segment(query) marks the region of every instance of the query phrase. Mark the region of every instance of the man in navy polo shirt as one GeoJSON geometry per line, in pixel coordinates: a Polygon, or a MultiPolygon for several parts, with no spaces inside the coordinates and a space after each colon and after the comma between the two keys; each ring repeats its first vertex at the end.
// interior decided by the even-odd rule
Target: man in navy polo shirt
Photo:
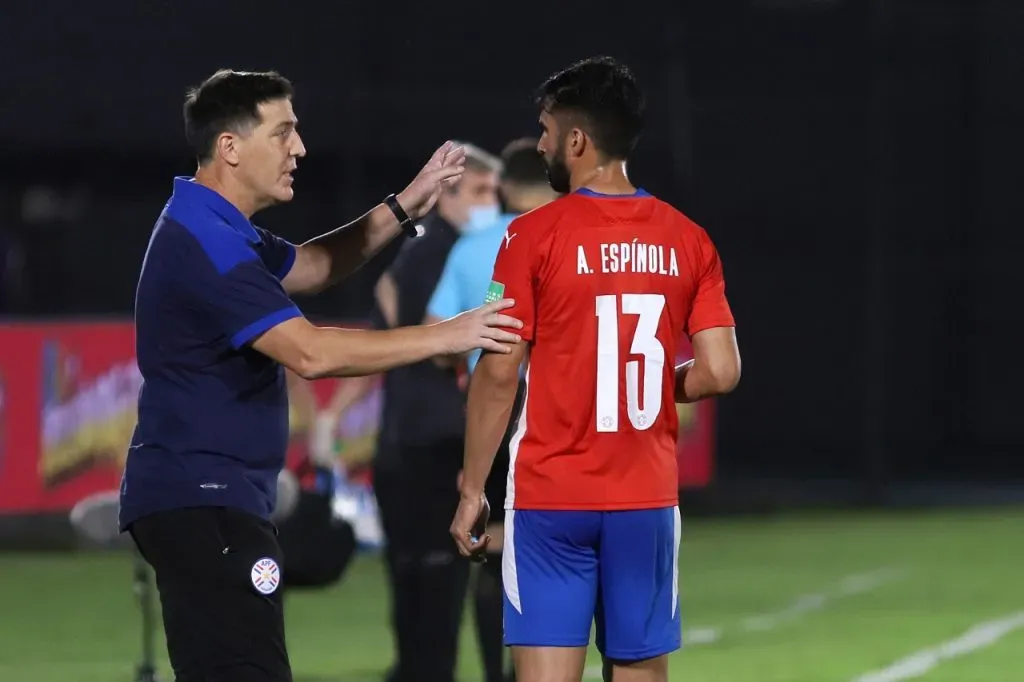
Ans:
{"type": "Polygon", "coordinates": [[[290,83],[278,74],[219,71],[190,93],[184,107],[186,134],[199,165],[194,178],[175,178],[173,192],[153,231],[138,284],[135,315],[138,362],[145,382],[139,396],[138,422],[122,478],[120,520],[154,570],[161,599],[168,650],[177,681],[282,682],[292,680],[285,644],[281,592],[280,550],[269,515],[274,507],[277,475],[283,466],[288,434],[288,407],[284,366],[306,378],[368,375],[437,355],[480,348],[507,353],[519,337],[500,328],[518,323],[498,312],[512,303],[488,305],[435,325],[379,331],[361,331],[314,327],[304,318],[288,294],[317,291],[352,272],[431,208],[442,190],[460,178],[465,152],[450,143],[441,146],[407,188],[351,223],[297,247],[250,223],[254,212],[293,198],[292,174],[305,149],[297,131],[290,83]]]}

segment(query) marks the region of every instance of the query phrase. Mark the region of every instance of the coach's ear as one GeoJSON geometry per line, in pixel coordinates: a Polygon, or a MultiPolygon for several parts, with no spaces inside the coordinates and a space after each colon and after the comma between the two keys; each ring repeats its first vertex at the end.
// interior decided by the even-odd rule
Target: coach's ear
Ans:
{"type": "Polygon", "coordinates": [[[218,137],[215,144],[216,152],[224,162],[233,167],[239,166],[240,161],[240,155],[239,144],[240,140],[237,135],[229,132],[223,132],[218,137]]]}

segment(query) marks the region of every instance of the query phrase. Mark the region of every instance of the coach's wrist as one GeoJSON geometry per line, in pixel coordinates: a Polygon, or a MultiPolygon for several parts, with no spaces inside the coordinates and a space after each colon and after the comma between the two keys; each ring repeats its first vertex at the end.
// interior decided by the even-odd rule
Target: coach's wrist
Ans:
{"type": "Polygon", "coordinates": [[[438,357],[450,355],[451,337],[449,326],[443,321],[425,325],[422,327],[423,331],[422,337],[426,342],[429,349],[433,357],[438,357]]]}
{"type": "Polygon", "coordinates": [[[409,194],[409,187],[396,194],[395,199],[412,221],[417,221],[424,217],[425,211],[422,210],[420,202],[414,200],[409,194]]]}

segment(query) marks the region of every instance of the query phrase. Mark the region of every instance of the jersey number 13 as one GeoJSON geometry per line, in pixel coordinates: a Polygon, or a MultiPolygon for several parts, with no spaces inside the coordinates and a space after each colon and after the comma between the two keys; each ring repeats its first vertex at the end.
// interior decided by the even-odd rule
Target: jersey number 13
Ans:
{"type": "Polygon", "coordinates": [[[660,294],[622,294],[596,296],[596,313],[598,320],[597,347],[596,428],[598,432],[619,432],[620,374],[619,324],[620,314],[619,304],[621,299],[621,315],[638,315],[637,327],[631,343],[630,354],[643,357],[643,384],[642,408],[640,397],[640,361],[632,360],[625,363],[626,411],[629,421],[636,430],[642,431],[650,428],[659,416],[662,406],[665,349],[657,337],[659,322],[665,306],[665,297],[660,294]]]}

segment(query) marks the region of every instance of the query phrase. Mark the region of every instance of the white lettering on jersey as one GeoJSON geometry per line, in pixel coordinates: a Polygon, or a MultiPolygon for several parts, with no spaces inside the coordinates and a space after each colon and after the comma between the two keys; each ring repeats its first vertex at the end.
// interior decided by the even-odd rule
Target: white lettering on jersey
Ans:
{"type": "Polygon", "coordinates": [[[666,350],[657,337],[660,321],[667,303],[663,294],[623,294],[596,296],[596,311],[598,330],[596,356],[596,429],[598,433],[614,433],[620,431],[619,414],[621,396],[620,381],[624,368],[626,393],[625,398],[626,413],[633,430],[643,431],[651,428],[661,413],[665,374],[666,350]],[[623,368],[620,362],[619,333],[619,320],[624,316],[638,316],[629,351],[631,357],[642,356],[644,361],[628,360],[623,368]]]}
{"type": "Polygon", "coordinates": [[[589,266],[586,258],[584,249],[582,245],[578,245],[577,256],[577,274],[592,274],[592,271],[589,266]]]}
{"type": "Polygon", "coordinates": [[[679,277],[678,259],[674,247],[666,247],[662,245],[640,243],[635,239],[631,242],[601,244],[601,267],[603,273],[631,273],[654,274],[679,277]]]}

